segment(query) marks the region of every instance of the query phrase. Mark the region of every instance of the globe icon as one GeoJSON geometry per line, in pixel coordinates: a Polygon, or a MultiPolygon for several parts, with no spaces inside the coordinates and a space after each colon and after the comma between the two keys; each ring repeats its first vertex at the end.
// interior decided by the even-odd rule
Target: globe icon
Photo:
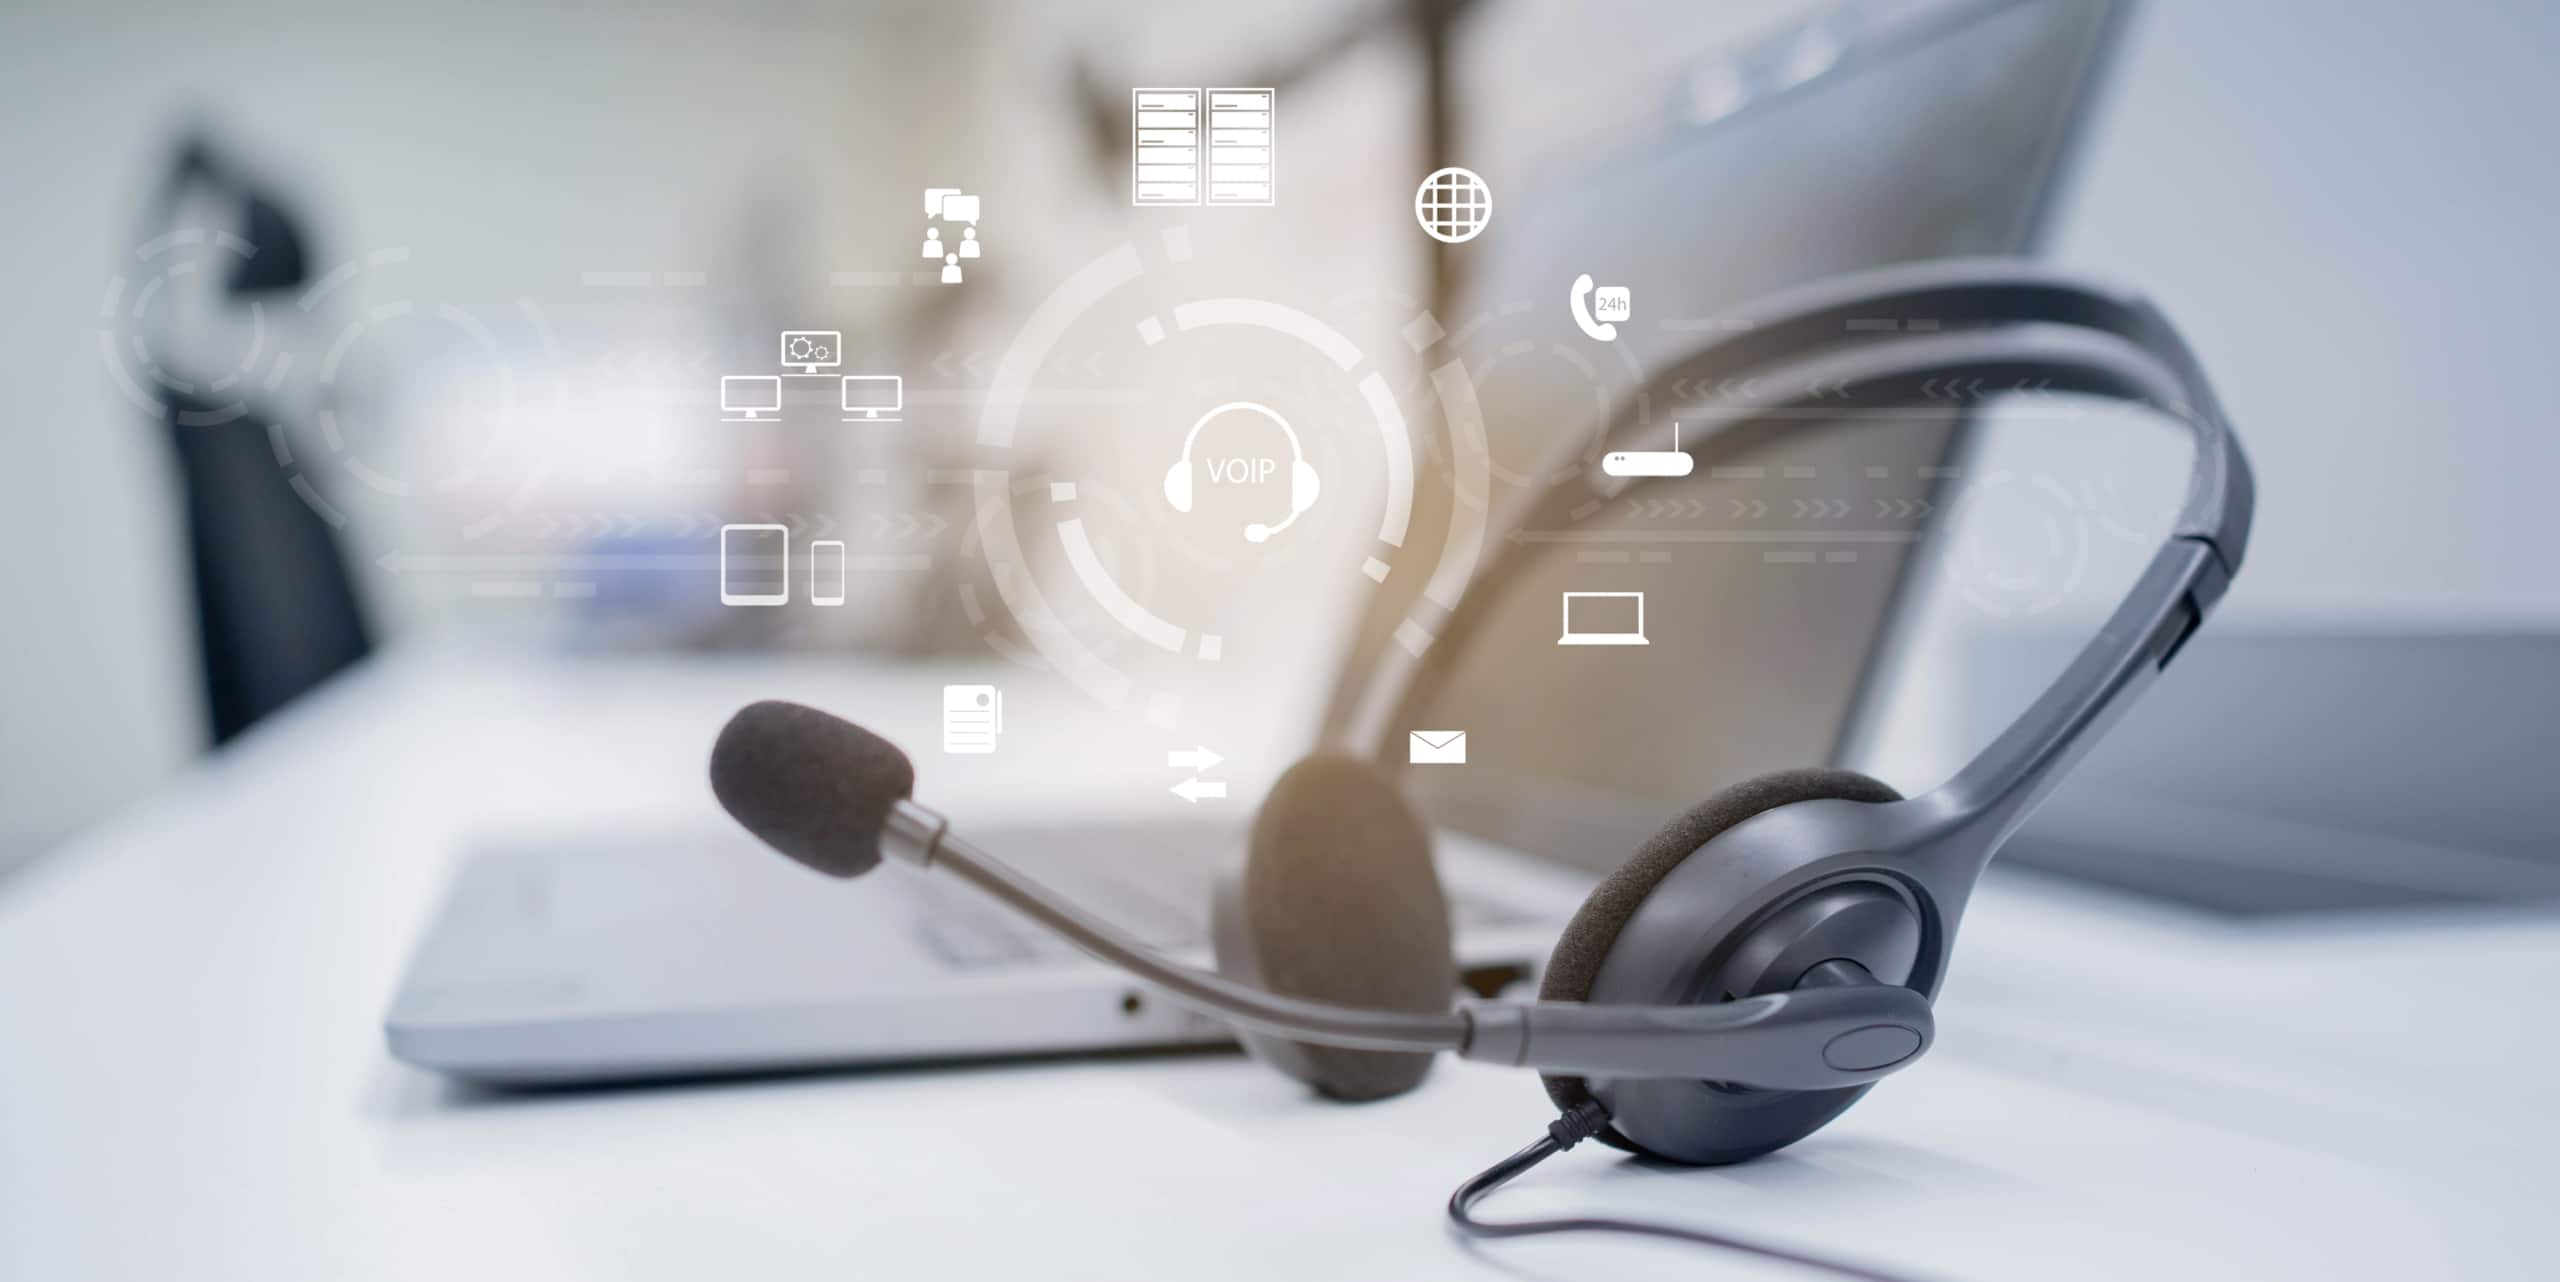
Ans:
{"type": "Polygon", "coordinates": [[[1461,243],[1472,239],[1488,226],[1493,209],[1489,187],[1477,173],[1457,166],[1438,169],[1423,180],[1416,193],[1414,204],[1416,219],[1427,234],[1444,243],[1461,243]]]}

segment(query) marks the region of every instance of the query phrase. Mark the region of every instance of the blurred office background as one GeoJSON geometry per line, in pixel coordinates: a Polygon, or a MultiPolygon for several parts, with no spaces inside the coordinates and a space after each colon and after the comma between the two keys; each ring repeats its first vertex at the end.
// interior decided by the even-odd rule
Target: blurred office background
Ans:
{"type": "MultiPolygon", "coordinates": [[[[740,438],[707,435],[704,386],[726,361],[768,361],[772,333],[810,318],[890,356],[920,388],[936,355],[996,352],[1058,279],[1132,232],[1116,138],[1125,84],[1238,84],[1297,59],[1309,68],[1283,88],[1284,199],[1243,234],[1264,249],[1229,285],[1324,300],[1354,282],[1424,300],[1435,278],[1403,203],[1425,158],[1422,58],[1408,23],[1362,1],[1218,6],[1128,2],[332,6],[300,3],[92,6],[35,1],[0,16],[0,163],[14,180],[0,214],[9,295],[0,317],[0,868],[147,793],[207,748],[181,496],[168,442],[113,371],[155,195],[189,137],[290,204],[315,272],[365,265],[324,316],[275,306],[271,341],[326,355],[328,333],[402,299],[456,305],[489,332],[390,322],[340,368],[341,449],[412,483],[400,501],[370,501],[338,466],[348,558],[374,643],[920,649],[949,639],[888,628],[900,585],[819,630],[754,631],[695,602],[610,584],[594,599],[486,598],[382,562],[406,548],[441,553],[545,465],[595,497],[574,510],[688,514],[775,496],[686,494],[662,478],[739,465],[740,438]],[[991,270],[959,295],[835,284],[839,274],[914,268],[878,246],[914,240],[917,191],[949,176],[985,196],[991,270]]],[[[2533,0],[2463,0],[2431,5],[2156,1],[2138,14],[2050,233],[2050,257],[2140,283],[2201,349],[2265,481],[2253,561],[2226,617],[2235,626],[2527,627],[2560,624],[2547,494],[2560,454],[2546,407],[2546,300],[2560,293],[2560,163],[2547,141],[2560,15],[2533,0]]],[[[1447,33],[1452,131],[1468,164],[1529,188],[1664,112],[1686,69],[1813,6],[1482,0],[1447,33]]],[[[2179,459],[2133,431],[2076,437],[2001,430],[1985,466],[2174,482],[2179,459]]],[[[847,512],[880,447],[853,438],[762,461],[791,470],[790,501],[847,512]]],[[[2138,549],[2099,569],[2042,626],[2090,618],[2131,573],[2138,549]]],[[[1985,623],[1943,600],[1922,603],[1948,635],[1985,623]]],[[[1312,636],[1347,625],[1349,604],[1296,621],[1312,636]]],[[[880,500],[932,519],[929,494],[880,500]]],[[[1920,762],[1944,745],[1883,744],[1920,762]]]]}

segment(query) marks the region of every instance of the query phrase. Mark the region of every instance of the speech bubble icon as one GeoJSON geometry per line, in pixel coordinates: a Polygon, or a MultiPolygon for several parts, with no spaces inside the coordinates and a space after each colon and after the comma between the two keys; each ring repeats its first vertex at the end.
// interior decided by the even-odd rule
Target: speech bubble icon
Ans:
{"type": "Polygon", "coordinates": [[[944,202],[947,197],[960,193],[961,189],[931,187],[924,189],[923,206],[924,213],[929,217],[938,215],[941,211],[944,202]]]}
{"type": "Polygon", "coordinates": [[[975,195],[954,191],[944,197],[941,203],[940,216],[946,221],[975,225],[980,219],[980,198],[975,195]]]}

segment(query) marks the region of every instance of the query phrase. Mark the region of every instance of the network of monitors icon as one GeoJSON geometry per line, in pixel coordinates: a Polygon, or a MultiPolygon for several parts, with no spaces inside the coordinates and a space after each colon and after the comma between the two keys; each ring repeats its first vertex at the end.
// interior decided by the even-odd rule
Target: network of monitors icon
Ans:
{"type": "Polygon", "coordinates": [[[779,336],[778,353],[783,373],[723,375],[720,379],[720,407],[724,421],[747,423],[773,421],[783,417],[785,378],[835,378],[838,383],[837,402],[844,422],[875,423],[900,422],[904,404],[903,377],[890,374],[837,374],[843,362],[843,339],[840,331],[783,331],[779,336]]]}

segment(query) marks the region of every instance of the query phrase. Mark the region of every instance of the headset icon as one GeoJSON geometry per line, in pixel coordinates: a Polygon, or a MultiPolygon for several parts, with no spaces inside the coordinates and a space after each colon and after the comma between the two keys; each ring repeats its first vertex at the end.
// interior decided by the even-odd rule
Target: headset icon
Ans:
{"type": "Polygon", "coordinates": [[[1212,407],[1193,424],[1184,441],[1179,461],[1166,472],[1163,484],[1164,496],[1176,512],[1189,513],[1193,508],[1194,493],[1192,449],[1203,429],[1214,419],[1233,410],[1259,414],[1278,426],[1288,441],[1291,449],[1291,512],[1275,526],[1257,522],[1246,525],[1243,532],[1247,542],[1260,543],[1286,528],[1317,502],[1321,487],[1319,475],[1305,459],[1301,442],[1291,426],[1277,412],[1255,402],[1235,401],[1212,407]]]}

